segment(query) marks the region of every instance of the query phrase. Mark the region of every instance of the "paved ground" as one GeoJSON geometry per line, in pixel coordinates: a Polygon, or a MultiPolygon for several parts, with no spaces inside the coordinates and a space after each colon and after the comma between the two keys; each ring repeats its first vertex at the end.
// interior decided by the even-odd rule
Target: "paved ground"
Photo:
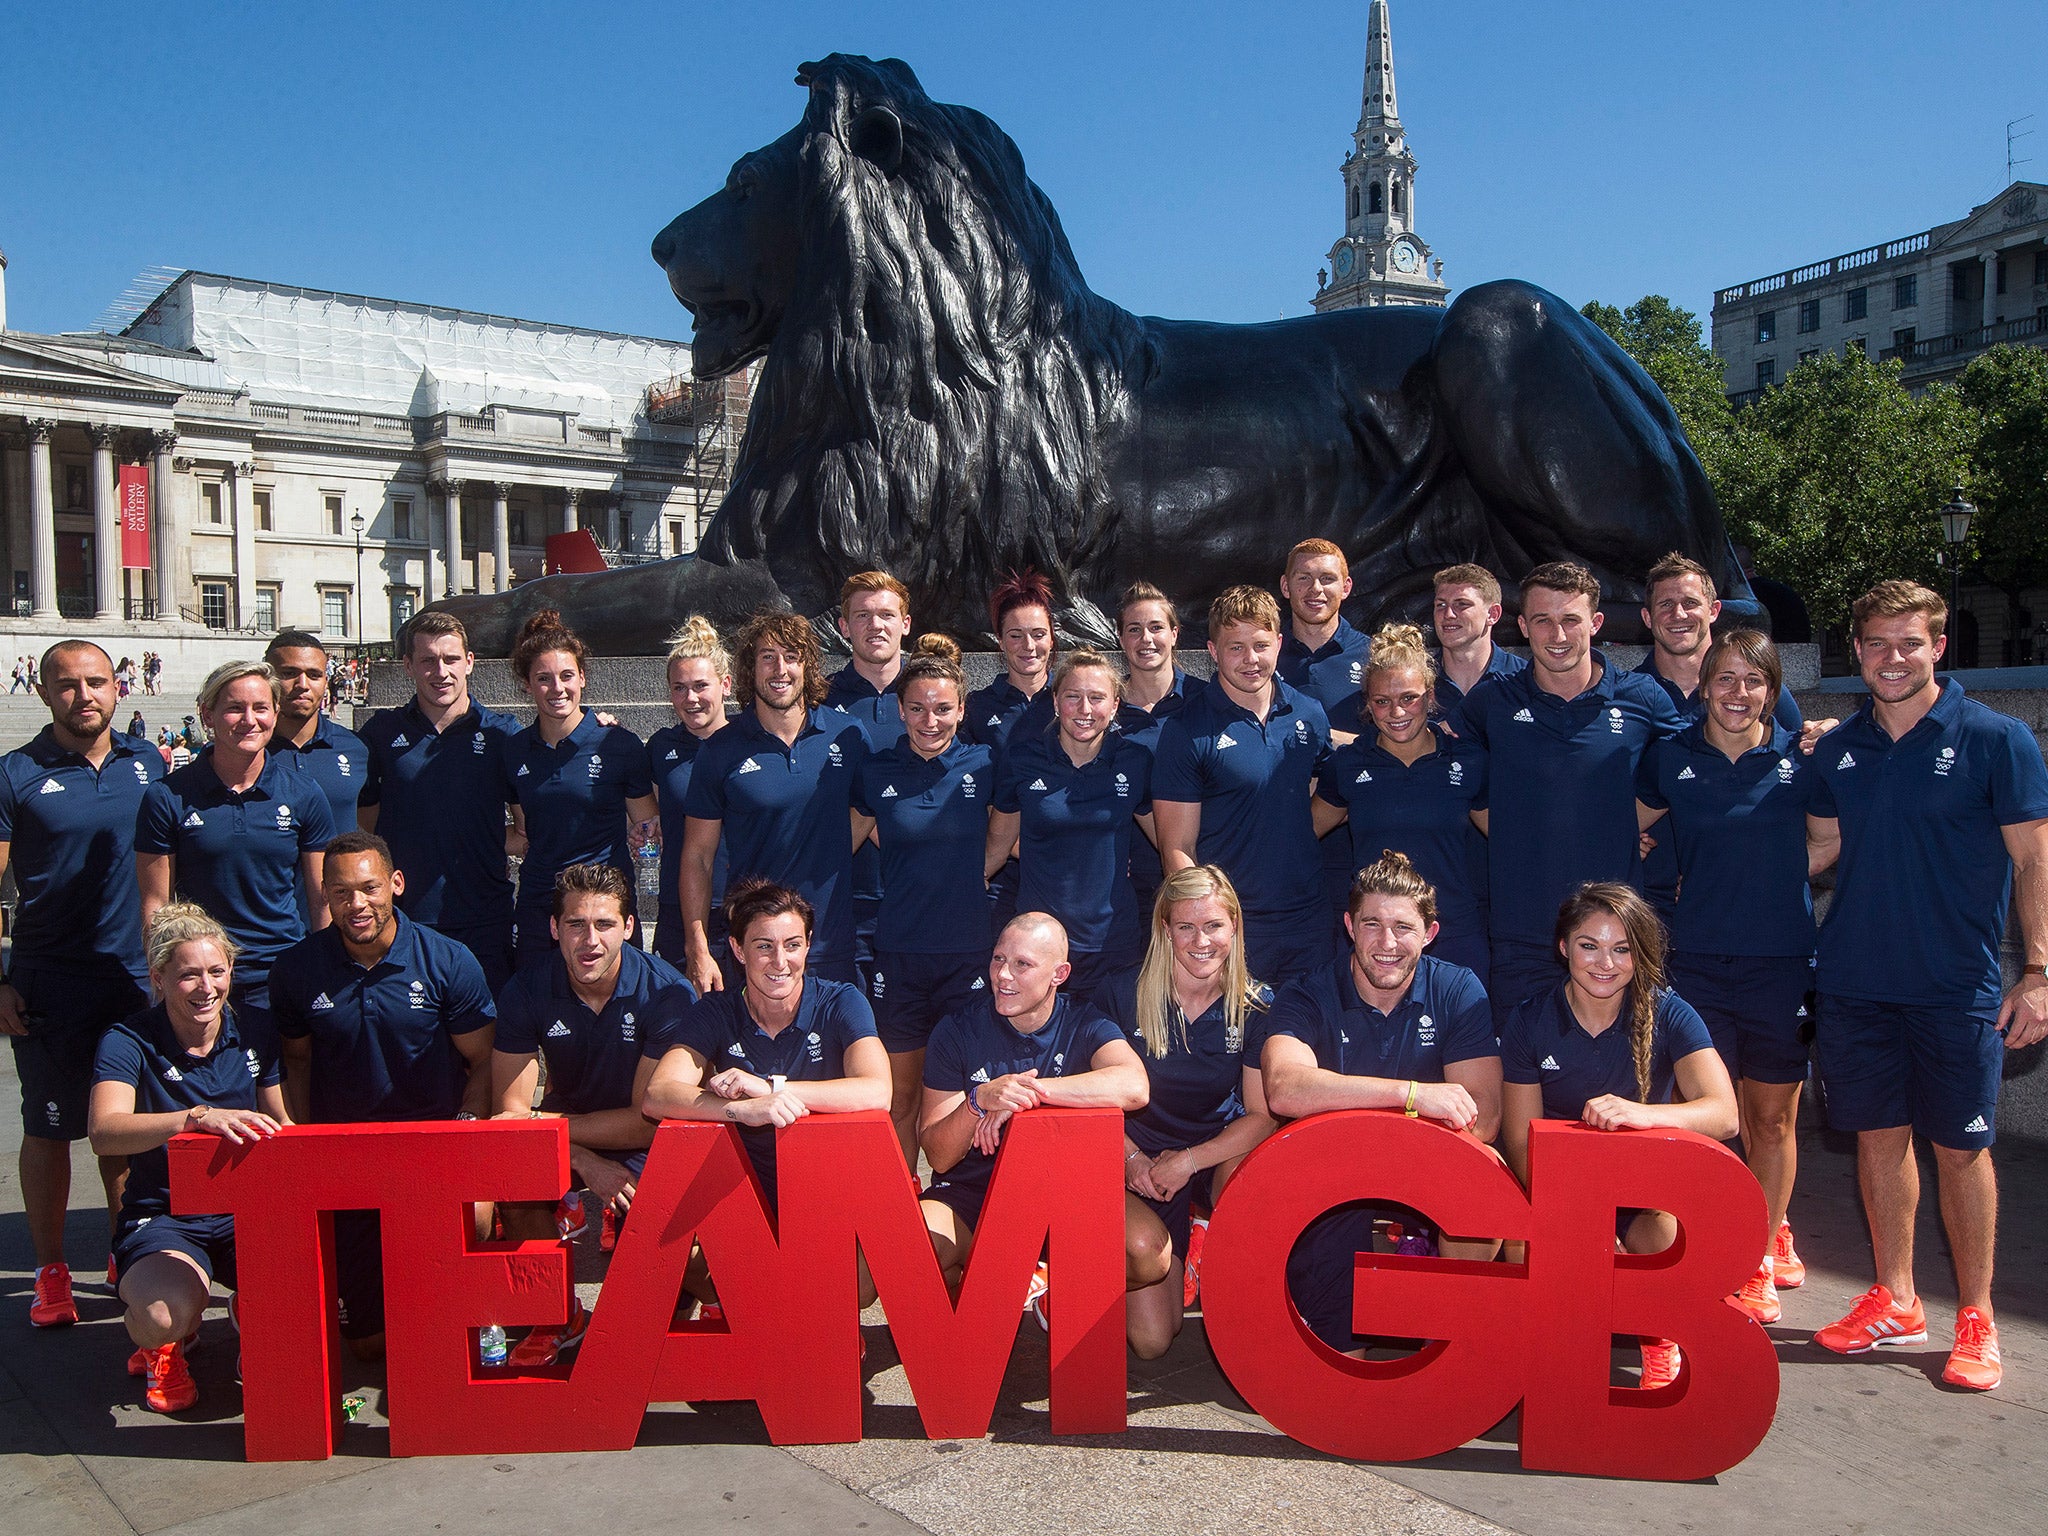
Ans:
{"type": "MultiPolygon", "coordinates": [[[[2038,1529],[2048,1485],[2048,1296],[2042,1190],[2048,1148],[2008,1146],[2002,1173],[2009,1200],[2000,1294],[2009,1385],[1993,1398],[1964,1397],[1936,1385],[1953,1308],[1931,1220],[1922,1231],[1928,1296],[1942,1347],[1869,1362],[1826,1357],[1803,1340],[1868,1281],[1849,1159],[1809,1131],[1798,1219],[1813,1278],[1790,1298],[1780,1346],[1785,1388],[1776,1427],[1751,1461],[1710,1483],[1670,1486],[1522,1474],[1506,1427],[1452,1455],[1420,1466],[1367,1468],[1328,1459],[1275,1435],[1228,1389],[1193,1322],[1165,1360],[1131,1367],[1131,1432],[1111,1439],[1055,1439],[1047,1432],[1044,1339],[1025,1322],[991,1435],[975,1442],[925,1442],[879,1317],[870,1316],[868,1439],[856,1445],[780,1450],[766,1445],[757,1415],[743,1404],[653,1412],[630,1454],[389,1461],[374,1374],[351,1383],[370,1404],[331,1463],[252,1466],[242,1462],[231,1333],[214,1313],[195,1361],[201,1406],[175,1421],[141,1410],[114,1299],[99,1285],[81,1286],[82,1326],[61,1334],[26,1327],[29,1257],[14,1174],[16,1094],[9,1061],[0,1052],[0,1531],[24,1533],[490,1530],[600,1517],[610,1536],[676,1528],[957,1533],[1322,1531],[1457,1536],[1506,1528],[1536,1536],[1639,1531],[1861,1533],[2038,1529]]],[[[104,1260],[104,1227],[81,1203],[68,1228],[82,1279],[104,1260]]],[[[77,1190],[96,1187],[81,1155],[77,1190]]]]}

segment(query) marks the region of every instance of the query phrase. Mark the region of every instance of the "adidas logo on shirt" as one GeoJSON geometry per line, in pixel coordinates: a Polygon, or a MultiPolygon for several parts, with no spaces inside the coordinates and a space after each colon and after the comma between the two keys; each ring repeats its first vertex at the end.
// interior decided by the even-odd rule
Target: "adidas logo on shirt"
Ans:
{"type": "Polygon", "coordinates": [[[402,749],[406,747],[410,744],[406,736],[402,733],[395,736],[391,744],[394,749],[402,749]]]}
{"type": "Polygon", "coordinates": [[[1048,792],[1048,786],[1042,778],[1037,778],[1027,788],[1033,791],[1048,792]]]}
{"type": "Polygon", "coordinates": [[[1980,1114],[1964,1127],[1964,1134],[1980,1134],[1988,1132],[1989,1128],[1984,1117],[1980,1114]]]}
{"type": "Polygon", "coordinates": [[[1230,737],[1226,731],[1217,737],[1217,750],[1221,750],[1232,747],[1238,744],[1235,739],[1230,737]]]}
{"type": "Polygon", "coordinates": [[[166,1065],[163,1071],[163,1076],[167,1082],[183,1082],[183,1073],[174,1065],[166,1065]]]}
{"type": "Polygon", "coordinates": [[[44,780],[39,792],[41,794],[63,793],[63,786],[53,778],[44,780]]]}
{"type": "Polygon", "coordinates": [[[571,1036],[572,1032],[562,1020],[556,1020],[547,1032],[547,1038],[566,1038],[571,1036]]]}
{"type": "Polygon", "coordinates": [[[1372,782],[1372,777],[1369,772],[1369,770],[1361,769],[1354,780],[1355,783],[1363,783],[1372,782]]]}
{"type": "Polygon", "coordinates": [[[1517,711],[1512,718],[1515,722],[1533,723],[1533,716],[1530,710],[1525,707],[1517,711]]]}
{"type": "Polygon", "coordinates": [[[1838,771],[1852,768],[1856,765],[1852,753],[1845,751],[1836,766],[1838,771]]]}
{"type": "Polygon", "coordinates": [[[1553,1056],[1546,1056],[1538,1069],[1542,1071],[1557,1071],[1561,1069],[1553,1056]]]}
{"type": "Polygon", "coordinates": [[[760,765],[754,757],[746,758],[736,771],[740,774],[746,774],[760,771],[760,765]]]}
{"type": "Polygon", "coordinates": [[[990,1081],[988,1070],[984,1067],[979,1067],[971,1074],[970,1081],[977,1083],[986,1083],[990,1081]]]}
{"type": "Polygon", "coordinates": [[[678,750],[672,747],[665,755],[664,761],[678,761],[678,750]]]}
{"type": "Polygon", "coordinates": [[[330,998],[322,991],[309,1005],[309,1011],[317,1012],[322,1011],[331,1011],[334,1006],[330,998]]]}
{"type": "Polygon", "coordinates": [[[992,714],[987,721],[986,724],[991,727],[999,726],[1001,722],[1000,714],[992,714]]]}
{"type": "Polygon", "coordinates": [[[890,785],[885,787],[880,798],[884,799],[897,797],[897,791],[893,785],[890,785]]]}
{"type": "Polygon", "coordinates": [[[1688,766],[1683,768],[1678,776],[1678,781],[1687,781],[1694,780],[1696,776],[1693,770],[1688,766]]]}
{"type": "Polygon", "coordinates": [[[181,825],[185,827],[200,827],[204,824],[200,814],[196,810],[189,813],[181,825]]]}
{"type": "Polygon", "coordinates": [[[529,770],[527,765],[521,764],[514,777],[524,777],[529,775],[529,770]]]}
{"type": "Polygon", "coordinates": [[[985,978],[981,976],[976,976],[970,985],[969,990],[981,990],[985,989],[985,978]]]}

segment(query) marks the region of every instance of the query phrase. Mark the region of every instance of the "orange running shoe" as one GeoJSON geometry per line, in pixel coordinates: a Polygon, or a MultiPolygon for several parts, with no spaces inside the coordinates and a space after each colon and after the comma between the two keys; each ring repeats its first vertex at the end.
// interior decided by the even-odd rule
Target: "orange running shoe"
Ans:
{"type": "Polygon", "coordinates": [[[721,1303],[714,1301],[700,1303],[695,1320],[699,1322],[724,1324],[724,1316],[721,1303]]]}
{"type": "Polygon", "coordinates": [[[1775,1285],[1780,1289],[1799,1288],[1806,1277],[1806,1267],[1795,1249],[1789,1222],[1780,1222],[1774,1235],[1771,1250],[1775,1285]]]}
{"type": "MultiPolygon", "coordinates": [[[[131,1354],[127,1362],[127,1373],[132,1377],[140,1378],[147,1374],[151,1349],[138,1347],[131,1354]]],[[[197,1347],[200,1333],[196,1329],[181,1342],[188,1354],[197,1347]]]]}
{"type": "Polygon", "coordinates": [[[1642,1361],[1639,1386],[1646,1390],[1669,1386],[1678,1379],[1682,1360],[1681,1351],[1675,1343],[1667,1340],[1645,1337],[1640,1342],[1642,1361]]]}
{"type": "Polygon", "coordinates": [[[582,1341],[589,1323],[589,1315],[578,1296],[572,1299],[571,1315],[565,1325],[534,1327],[507,1356],[507,1364],[512,1367],[529,1369],[553,1364],[578,1347],[582,1341]]]}
{"type": "Polygon", "coordinates": [[[1767,1255],[1754,1275],[1735,1293],[1727,1299],[1730,1305],[1762,1324],[1776,1323],[1782,1319],[1782,1308],[1774,1282],[1773,1259],[1767,1255]]]}
{"type": "Polygon", "coordinates": [[[118,1268],[116,1259],[110,1254],[107,1265],[106,1284],[110,1290],[117,1289],[118,1285],[118,1268]]]}
{"type": "Polygon", "coordinates": [[[32,1325],[41,1328],[68,1326],[79,1321],[73,1293],[71,1272],[65,1263],[53,1263],[39,1268],[34,1272],[33,1299],[29,1314],[32,1325]]]}
{"type": "Polygon", "coordinates": [[[1955,1328],[1955,1344],[1943,1373],[1943,1381],[1975,1391],[1988,1391],[1998,1386],[2003,1377],[1996,1325],[1977,1308],[1964,1306],[1958,1313],[1955,1328]]]}
{"type": "Polygon", "coordinates": [[[1196,1216],[1191,1218],[1187,1250],[1184,1260],[1183,1304],[1185,1309],[1193,1307],[1199,1295],[1200,1287],[1200,1266],[1210,1220],[1205,1217],[1196,1216]]]}
{"type": "Polygon", "coordinates": [[[1049,1267],[1042,1260],[1036,1267],[1028,1285],[1025,1305],[1043,1330],[1049,1333],[1049,1267]]]}
{"type": "Polygon", "coordinates": [[[165,1413],[177,1412],[192,1406],[198,1394],[185,1360],[181,1343],[173,1343],[147,1351],[147,1384],[144,1397],[146,1406],[154,1411],[165,1413]]]}
{"type": "Polygon", "coordinates": [[[1923,1304],[1916,1298],[1910,1308],[1898,1307],[1888,1289],[1880,1284],[1863,1294],[1846,1317],[1815,1332],[1814,1343],[1840,1354],[1858,1354],[1879,1346],[1898,1347],[1926,1343],[1927,1336],[1923,1304]]]}

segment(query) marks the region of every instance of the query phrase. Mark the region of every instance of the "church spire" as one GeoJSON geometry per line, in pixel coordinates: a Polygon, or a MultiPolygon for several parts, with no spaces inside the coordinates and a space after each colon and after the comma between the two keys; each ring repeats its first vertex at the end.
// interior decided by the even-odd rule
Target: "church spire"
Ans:
{"type": "Polygon", "coordinates": [[[1362,112],[1359,133],[1363,136],[1371,127],[1399,131],[1400,123],[1397,101],[1387,0],[1371,0],[1369,15],[1362,112]]]}

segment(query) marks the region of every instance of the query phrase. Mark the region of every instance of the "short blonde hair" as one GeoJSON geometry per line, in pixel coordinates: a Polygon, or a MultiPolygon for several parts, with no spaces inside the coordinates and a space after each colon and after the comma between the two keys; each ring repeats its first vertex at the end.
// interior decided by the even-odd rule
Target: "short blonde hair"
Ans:
{"type": "Polygon", "coordinates": [[[1248,585],[1236,585],[1226,589],[1213,600],[1208,615],[1208,633],[1212,640],[1225,628],[1234,624],[1246,624],[1278,634],[1281,628],[1281,618],[1278,604],[1273,595],[1262,588],[1248,585]]]}
{"type": "Polygon", "coordinates": [[[1054,699],[1074,672],[1085,669],[1100,669],[1109,675],[1114,696],[1120,701],[1122,697],[1123,679],[1121,672],[1105,655],[1091,648],[1083,647],[1064,653],[1052,681],[1052,691],[1054,699]]]}
{"type": "Polygon", "coordinates": [[[164,972],[182,945],[197,942],[213,942],[231,964],[239,951],[221,924],[196,903],[173,901],[158,908],[147,925],[145,947],[149,971],[153,976],[164,972]]]}
{"type": "Polygon", "coordinates": [[[1422,673],[1425,688],[1432,687],[1437,679],[1437,671],[1418,626],[1405,623],[1391,623],[1383,626],[1372,638],[1365,681],[1368,687],[1373,674],[1386,670],[1413,668],[1422,673]]]}
{"type": "Polygon", "coordinates": [[[1441,592],[1445,587],[1472,586],[1478,591],[1484,604],[1489,607],[1501,604],[1503,595],[1499,580],[1482,565],[1468,563],[1455,565],[1436,571],[1433,580],[1433,592],[1441,592]]]}
{"type": "Polygon", "coordinates": [[[195,700],[202,712],[209,713],[215,709],[220,698],[234,683],[249,677],[261,678],[268,684],[274,708],[281,708],[282,686],[274,670],[267,662],[259,660],[234,660],[222,664],[209,673],[195,700]]]}

